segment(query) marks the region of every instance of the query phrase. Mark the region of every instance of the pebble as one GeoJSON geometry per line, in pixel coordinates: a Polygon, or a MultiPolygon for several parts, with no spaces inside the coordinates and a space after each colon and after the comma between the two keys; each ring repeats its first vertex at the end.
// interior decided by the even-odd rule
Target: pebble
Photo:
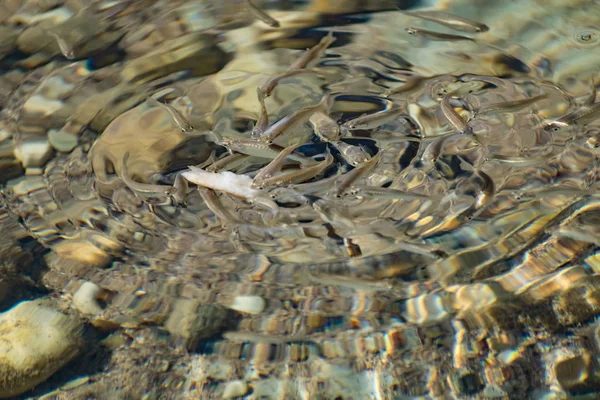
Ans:
{"type": "Polygon", "coordinates": [[[245,395],[248,391],[248,387],[247,383],[241,380],[235,380],[227,383],[227,385],[224,390],[223,397],[225,399],[229,399],[245,395]]]}
{"type": "Polygon", "coordinates": [[[570,392],[577,393],[591,388],[593,384],[597,384],[592,363],[592,356],[587,352],[584,353],[563,358],[555,363],[554,370],[555,376],[562,388],[570,392]]]}
{"type": "Polygon", "coordinates": [[[78,319],[61,313],[45,305],[40,301],[24,301],[0,315],[0,398],[8,398],[25,392],[31,389],[48,378],[78,354],[81,340],[82,325],[78,319]]]}
{"type": "Polygon", "coordinates": [[[201,340],[209,338],[221,330],[229,323],[231,313],[227,308],[214,304],[206,304],[197,300],[185,299],[177,299],[173,305],[173,309],[170,314],[165,323],[165,329],[170,333],[185,339],[187,343],[191,344],[201,340]]]}
{"type": "Polygon", "coordinates": [[[258,296],[243,296],[236,296],[233,301],[229,308],[241,312],[251,314],[259,314],[264,310],[266,305],[265,301],[262,297],[258,296]]]}
{"type": "Polygon", "coordinates": [[[78,142],[78,137],[71,133],[60,130],[53,129],[48,131],[48,139],[51,145],[55,150],[63,152],[69,152],[73,150],[77,146],[78,142]]]}
{"type": "Polygon", "coordinates": [[[38,138],[35,140],[31,140],[25,141],[16,146],[15,151],[15,156],[22,164],[24,168],[35,167],[41,166],[50,158],[52,151],[52,147],[46,138],[38,138]]]}
{"type": "Polygon", "coordinates": [[[94,315],[98,314],[102,312],[102,308],[96,299],[101,291],[101,288],[95,284],[91,282],[84,282],[76,292],[73,296],[73,303],[80,312],[84,314],[94,315]]]}

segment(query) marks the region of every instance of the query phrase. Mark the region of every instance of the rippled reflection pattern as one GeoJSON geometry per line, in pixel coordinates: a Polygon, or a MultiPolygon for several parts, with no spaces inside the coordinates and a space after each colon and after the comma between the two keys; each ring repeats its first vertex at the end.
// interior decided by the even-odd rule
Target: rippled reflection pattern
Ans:
{"type": "Polygon", "coordinates": [[[600,311],[600,204],[599,187],[600,103],[595,101],[600,68],[599,35],[600,9],[596,1],[456,2],[274,2],[118,1],[8,0],[0,4],[0,194],[0,344],[0,398],[136,398],[359,399],[452,398],[510,399],[595,398],[600,390],[600,328],[594,320],[600,311]],[[47,341],[35,339],[47,331],[47,341]]]}

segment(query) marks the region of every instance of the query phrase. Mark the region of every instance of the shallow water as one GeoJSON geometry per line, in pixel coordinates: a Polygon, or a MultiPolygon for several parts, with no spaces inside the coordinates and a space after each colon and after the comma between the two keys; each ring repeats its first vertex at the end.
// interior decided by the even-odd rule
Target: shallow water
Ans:
{"type": "Polygon", "coordinates": [[[595,94],[600,68],[600,4],[595,1],[483,1],[255,2],[281,25],[273,28],[250,12],[245,2],[155,1],[7,1],[0,3],[0,183],[0,312],[0,336],[5,354],[14,354],[37,329],[56,332],[54,353],[33,352],[34,368],[21,367],[9,356],[0,356],[0,398],[123,399],[381,399],[436,398],[518,399],[595,398],[600,390],[600,326],[594,321],[600,311],[599,206],[600,109],[595,94]],[[436,9],[488,26],[477,33],[469,23],[460,30],[418,17],[414,12],[436,9]],[[330,40],[307,65],[299,65],[306,50],[330,40]],[[261,91],[270,81],[272,92],[261,101],[261,91]],[[284,148],[291,154],[274,163],[284,148]]]}

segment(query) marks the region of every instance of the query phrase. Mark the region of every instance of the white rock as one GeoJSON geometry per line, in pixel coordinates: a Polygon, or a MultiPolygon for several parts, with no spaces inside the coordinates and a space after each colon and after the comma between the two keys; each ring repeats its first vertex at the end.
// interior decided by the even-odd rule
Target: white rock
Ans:
{"type": "Polygon", "coordinates": [[[46,137],[45,137],[34,140],[29,140],[19,144],[16,147],[14,153],[17,158],[25,168],[42,166],[48,159],[52,153],[52,147],[46,137]]]}
{"type": "Polygon", "coordinates": [[[258,314],[262,312],[265,308],[266,303],[262,297],[258,296],[236,296],[233,301],[229,308],[237,311],[246,313],[251,314],[258,314]]]}
{"type": "Polygon", "coordinates": [[[79,320],[73,317],[65,315],[36,301],[25,301],[0,315],[0,398],[8,398],[22,393],[31,389],[49,377],[78,354],[81,341],[82,326],[79,320]]]}
{"type": "Polygon", "coordinates": [[[248,390],[248,386],[246,382],[241,380],[234,380],[236,381],[231,381],[227,383],[227,385],[224,390],[223,397],[225,399],[229,399],[242,396],[246,394],[248,390]]]}
{"type": "Polygon", "coordinates": [[[98,314],[102,312],[102,308],[97,300],[98,296],[101,291],[100,287],[91,282],[84,282],[76,292],[73,296],[73,304],[81,313],[90,315],[94,315],[98,314]]]}

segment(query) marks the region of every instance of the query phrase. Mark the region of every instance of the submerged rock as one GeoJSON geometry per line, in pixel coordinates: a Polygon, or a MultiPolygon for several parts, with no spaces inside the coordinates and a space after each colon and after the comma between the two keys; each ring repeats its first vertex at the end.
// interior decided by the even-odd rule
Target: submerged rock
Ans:
{"type": "Polygon", "coordinates": [[[31,389],[48,378],[78,354],[81,340],[82,326],[78,319],[61,313],[45,305],[39,301],[25,301],[0,315],[0,398],[8,398],[22,393],[31,389]]]}
{"type": "Polygon", "coordinates": [[[166,322],[165,327],[168,332],[185,340],[187,346],[192,347],[196,345],[199,341],[207,339],[221,331],[230,321],[233,313],[224,307],[214,304],[203,304],[196,300],[184,299],[178,299],[173,306],[173,310],[166,322]]]}

